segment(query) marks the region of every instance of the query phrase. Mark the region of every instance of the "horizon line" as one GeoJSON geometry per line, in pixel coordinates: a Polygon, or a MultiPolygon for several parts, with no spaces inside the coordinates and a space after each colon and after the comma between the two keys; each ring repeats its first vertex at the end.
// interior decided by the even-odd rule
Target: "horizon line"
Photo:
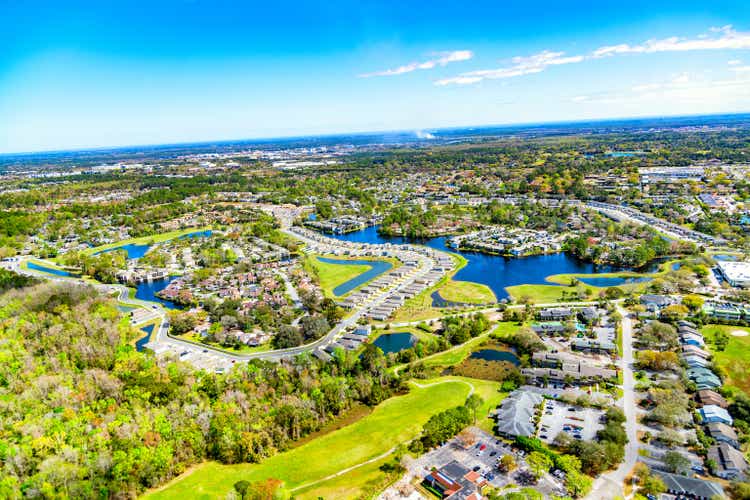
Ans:
{"type": "MultiPolygon", "coordinates": [[[[435,132],[474,128],[478,129],[495,127],[502,128],[543,126],[561,124],[594,123],[602,123],[618,121],[653,120],[729,116],[750,116],[750,110],[746,111],[664,115],[634,115],[623,117],[538,121],[497,123],[489,124],[472,124],[449,126],[427,127],[419,127],[400,129],[321,133],[317,134],[298,134],[236,138],[195,140],[142,144],[130,144],[76,147],[59,149],[47,149],[5,152],[0,152],[0,158],[17,156],[21,157],[33,155],[114,151],[137,148],[149,148],[173,146],[196,146],[205,144],[216,143],[248,142],[257,141],[269,142],[294,139],[310,139],[332,137],[342,135],[357,136],[378,135],[424,131],[435,132]]],[[[415,142],[428,142],[441,138],[429,139],[420,139],[415,136],[415,142]]]]}

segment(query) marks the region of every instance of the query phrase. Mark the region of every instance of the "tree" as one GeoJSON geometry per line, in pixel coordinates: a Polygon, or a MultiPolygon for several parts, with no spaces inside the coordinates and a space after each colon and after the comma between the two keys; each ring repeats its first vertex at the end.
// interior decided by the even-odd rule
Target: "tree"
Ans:
{"type": "Polygon", "coordinates": [[[272,341],[274,346],[278,349],[300,346],[304,341],[304,338],[300,329],[290,325],[282,325],[277,332],[272,341]]]}
{"type": "Polygon", "coordinates": [[[477,417],[477,410],[484,404],[484,400],[477,394],[473,393],[466,399],[465,406],[472,412],[474,424],[476,425],[477,417]]]}
{"type": "Polygon", "coordinates": [[[360,358],[363,368],[370,373],[375,376],[381,377],[384,373],[386,368],[386,359],[381,348],[373,344],[369,343],[365,345],[365,347],[360,358]]]}
{"type": "Polygon", "coordinates": [[[526,457],[526,461],[532,474],[538,479],[540,478],[549,471],[553,464],[552,459],[544,453],[533,451],[526,457]]]}
{"type": "Polygon", "coordinates": [[[694,313],[700,310],[704,303],[704,299],[700,296],[693,294],[685,295],[682,300],[682,304],[686,306],[690,311],[694,313]]]}
{"type": "Polygon", "coordinates": [[[567,492],[574,498],[578,498],[586,496],[591,489],[593,482],[592,478],[578,471],[573,470],[573,471],[567,473],[565,479],[565,484],[567,492]]]}
{"type": "Polygon", "coordinates": [[[669,471],[673,473],[677,473],[681,474],[689,470],[691,464],[689,460],[684,456],[680,453],[675,451],[669,451],[664,454],[663,460],[669,471]]]}
{"type": "Polygon", "coordinates": [[[514,456],[510,454],[506,454],[501,457],[499,461],[499,468],[505,473],[509,473],[517,468],[517,464],[514,456]]]}
{"type": "Polygon", "coordinates": [[[666,486],[663,481],[660,477],[654,474],[648,474],[644,477],[640,479],[640,487],[639,492],[645,495],[649,495],[658,496],[666,491],[666,486]]]}

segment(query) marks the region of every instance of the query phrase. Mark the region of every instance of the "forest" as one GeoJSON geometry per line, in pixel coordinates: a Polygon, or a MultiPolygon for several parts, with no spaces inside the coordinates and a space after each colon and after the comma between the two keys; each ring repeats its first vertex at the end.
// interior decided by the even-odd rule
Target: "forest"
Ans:
{"type": "Polygon", "coordinates": [[[30,283],[3,274],[3,285],[13,289],[0,296],[0,361],[5,368],[0,375],[0,459],[3,469],[0,481],[0,498],[130,498],[179,474],[191,465],[210,458],[224,463],[256,462],[277,453],[358,403],[374,405],[403,389],[399,381],[387,374],[383,353],[376,349],[361,358],[339,353],[332,362],[324,365],[305,355],[287,363],[253,362],[239,366],[225,376],[196,370],[189,365],[138,353],[130,344],[137,334],[110,299],[99,296],[90,287],[30,283]]]}

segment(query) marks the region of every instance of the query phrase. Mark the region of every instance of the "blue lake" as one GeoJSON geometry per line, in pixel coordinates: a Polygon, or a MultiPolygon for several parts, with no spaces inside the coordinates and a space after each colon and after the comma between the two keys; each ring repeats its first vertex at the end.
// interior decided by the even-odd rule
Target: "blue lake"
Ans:
{"type": "Polygon", "coordinates": [[[319,261],[330,264],[347,265],[365,265],[370,267],[370,269],[355,277],[341,284],[332,290],[335,296],[343,296],[361,285],[379,276],[390,269],[393,265],[389,262],[370,260],[356,260],[336,259],[321,257],[316,257],[319,261]]]}
{"type": "Polygon", "coordinates": [[[179,239],[188,239],[199,238],[208,237],[212,236],[212,230],[206,230],[202,231],[197,231],[186,234],[179,237],[179,239]]]}
{"type": "Polygon", "coordinates": [[[153,332],[155,325],[154,323],[146,326],[140,329],[147,334],[135,342],[137,351],[142,351],[145,345],[150,341],[150,337],[153,332]]]}
{"type": "Polygon", "coordinates": [[[128,259],[138,259],[144,256],[147,252],[151,245],[145,244],[127,244],[124,245],[94,253],[96,255],[118,251],[126,251],[128,259]]]}
{"type": "Polygon", "coordinates": [[[415,336],[407,332],[400,332],[398,333],[384,334],[378,337],[373,343],[373,344],[381,349],[385,354],[396,353],[411,347],[416,343],[417,339],[415,336]]]}
{"type": "Polygon", "coordinates": [[[591,286],[602,287],[608,287],[617,286],[625,284],[639,283],[651,281],[652,278],[644,277],[595,277],[583,278],[578,278],[580,282],[581,282],[591,286]]]}
{"type": "Polygon", "coordinates": [[[34,270],[58,276],[65,277],[79,278],[81,275],[66,271],[48,267],[47,266],[39,265],[30,261],[26,264],[28,268],[34,270]]]}
{"type": "MultiPolygon", "coordinates": [[[[505,287],[524,284],[551,284],[544,279],[552,274],[588,274],[624,271],[629,269],[606,265],[598,265],[582,261],[567,253],[560,253],[519,258],[514,258],[450,249],[445,244],[448,238],[444,237],[411,241],[401,237],[388,238],[378,234],[376,225],[359,231],[343,234],[326,235],[334,239],[363,243],[410,243],[421,244],[442,251],[449,251],[460,254],[467,259],[467,265],[457,272],[453,279],[457,280],[470,281],[486,285],[494,292],[498,300],[509,297],[505,287]]],[[[650,265],[642,270],[647,273],[653,267],[650,265]]]]}
{"type": "Polygon", "coordinates": [[[182,308],[173,302],[159,298],[155,294],[167,287],[170,282],[177,278],[176,276],[172,276],[166,279],[156,280],[149,282],[143,282],[137,285],[135,297],[138,299],[148,301],[157,302],[169,309],[178,309],[182,308]]]}
{"type": "Polygon", "coordinates": [[[499,361],[511,363],[516,366],[520,365],[520,361],[514,353],[509,351],[503,351],[492,349],[484,349],[473,352],[470,356],[470,358],[479,359],[490,361],[499,361]]]}

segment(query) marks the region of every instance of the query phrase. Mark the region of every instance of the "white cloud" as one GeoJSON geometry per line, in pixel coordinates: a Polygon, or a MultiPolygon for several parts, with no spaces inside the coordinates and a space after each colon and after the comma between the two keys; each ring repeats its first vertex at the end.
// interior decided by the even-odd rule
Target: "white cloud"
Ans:
{"type": "Polygon", "coordinates": [[[688,38],[672,37],[661,39],[653,39],[637,45],[621,44],[600,47],[592,52],[592,57],[597,58],[629,53],[649,53],[704,50],[727,50],[750,49],[750,32],[738,32],[730,25],[718,28],[713,28],[709,31],[714,35],[702,35],[692,39],[688,38]]]}
{"type": "Polygon", "coordinates": [[[589,100],[589,96],[582,95],[580,96],[576,96],[572,98],[572,101],[575,102],[584,102],[589,100]]]}
{"type": "Polygon", "coordinates": [[[450,63],[469,60],[473,58],[473,52],[469,50],[456,50],[458,51],[442,52],[435,54],[435,58],[420,62],[414,62],[395,68],[358,75],[363,78],[379,76],[391,76],[403,74],[418,70],[423,70],[432,69],[439,66],[445,66],[450,63]]]}
{"type": "Polygon", "coordinates": [[[730,70],[736,73],[750,73],[750,65],[746,65],[744,66],[734,66],[730,68],[730,70]]]}
{"type": "Polygon", "coordinates": [[[460,85],[477,83],[485,79],[500,79],[509,78],[542,72],[549,66],[553,66],[578,63],[583,61],[585,57],[580,55],[576,56],[565,56],[564,52],[554,52],[546,50],[530,56],[517,56],[511,59],[512,65],[495,69],[474,71],[470,72],[462,73],[455,77],[446,78],[436,81],[435,84],[441,86],[455,84],[460,85]]]}
{"type": "MultiPolygon", "coordinates": [[[[462,73],[456,76],[438,80],[434,83],[439,86],[450,85],[465,85],[478,83],[486,79],[498,79],[511,78],[531,74],[540,73],[550,66],[579,63],[585,60],[609,57],[621,54],[636,54],[683,51],[750,49],[750,32],[738,32],[730,25],[710,29],[709,33],[692,38],[671,37],[662,39],[652,39],[640,44],[633,45],[625,43],[602,46],[585,55],[567,56],[562,52],[546,50],[540,53],[525,57],[518,56],[511,59],[512,65],[495,69],[481,70],[462,73]]],[[[728,62],[734,72],[749,72],[748,66],[741,66],[741,61],[737,59],[728,62]]],[[[649,90],[648,86],[638,86],[633,88],[634,92],[649,90]]],[[[412,70],[409,65],[405,69],[412,70]]],[[[684,74],[681,78],[688,78],[684,74]]]]}

